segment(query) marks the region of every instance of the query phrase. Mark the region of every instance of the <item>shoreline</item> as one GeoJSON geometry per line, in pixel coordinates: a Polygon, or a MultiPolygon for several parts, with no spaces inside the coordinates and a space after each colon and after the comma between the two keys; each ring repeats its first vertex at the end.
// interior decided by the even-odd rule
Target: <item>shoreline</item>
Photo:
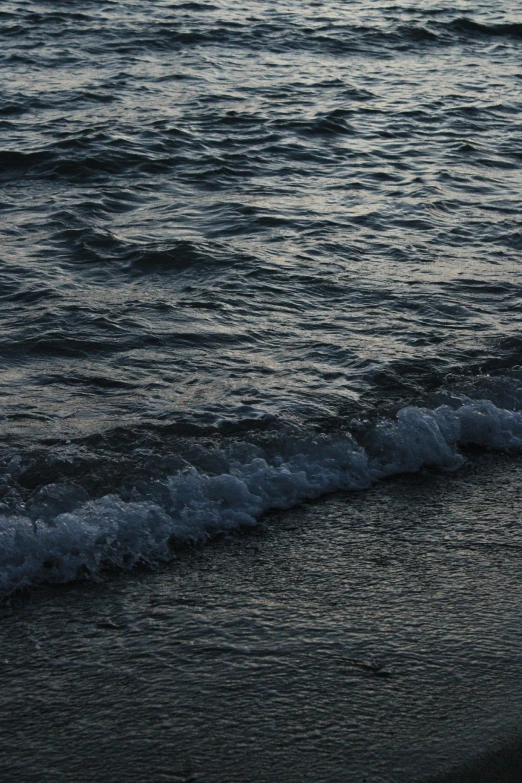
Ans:
{"type": "Polygon", "coordinates": [[[103,582],[39,588],[4,607],[0,635],[3,687],[0,697],[0,730],[4,739],[0,760],[1,780],[43,783],[74,779],[81,783],[117,779],[125,783],[150,783],[150,779],[202,783],[405,783],[485,783],[518,781],[522,711],[522,631],[520,627],[522,459],[487,453],[470,459],[465,467],[454,473],[430,472],[393,478],[364,491],[335,495],[265,517],[259,527],[177,553],[175,561],[158,569],[108,575],[103,582]],[[456,770],[455,758],[466,762],[456,770]]]}

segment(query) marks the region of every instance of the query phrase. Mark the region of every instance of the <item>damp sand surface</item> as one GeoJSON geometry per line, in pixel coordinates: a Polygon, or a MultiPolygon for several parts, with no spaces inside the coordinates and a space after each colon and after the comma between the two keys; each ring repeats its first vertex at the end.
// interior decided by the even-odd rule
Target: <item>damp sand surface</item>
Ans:
{"type": "Polygon", "coordinates": [[[522,459],[496,455],[471,455],[465,467],[455,472],[425,472],[384,481],[367,492],[339,494],[264,519],[258,528],[179,552],[173,562],[161,569],[110,574],[103,582],[41,588],[13,597],[3,606],[0,628],[0,777],[4,783],[91,782],[193,781],[203,783],[395,783],[435,781],[483,783],[520,780],[522,721],[522,633],[520,600],[522,584],[522,459]]]}

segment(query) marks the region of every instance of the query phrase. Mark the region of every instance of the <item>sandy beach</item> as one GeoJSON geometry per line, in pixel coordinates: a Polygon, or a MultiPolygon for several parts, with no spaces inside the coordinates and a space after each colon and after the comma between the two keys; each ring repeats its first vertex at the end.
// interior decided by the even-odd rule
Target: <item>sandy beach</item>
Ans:
{"type": "Polygon", "coordinates": [[[2,684],[0,699],[0,775],[3,783],[61,781],[200,781],[204,783],[299,783],[303,781],[332,783],[479,782],[520,780],[521,761],[522,671],[520,606],[522,536],[520,526],[522,461],[514,457],[473,456],[461,471],[400,477],[363,492],[332,496],[294,510],[268,516],[257,529],[177,552],[173,562],[161,569],[108,574],[102,583],[47,587],[13,598],[2,610],[0,649],[2,684]]]}

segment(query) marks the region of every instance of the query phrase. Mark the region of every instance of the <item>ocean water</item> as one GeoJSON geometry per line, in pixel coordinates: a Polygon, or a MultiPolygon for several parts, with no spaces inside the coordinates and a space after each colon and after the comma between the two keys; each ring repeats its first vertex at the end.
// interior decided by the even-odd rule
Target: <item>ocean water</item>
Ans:
{"type": "Polygon", "coordinates": [[[516,452],[522,450],[522,222],[522,14],[517,1],[367,0],[316,2],[114,0],[4,0],[0,8],[0,262],[0,414],[0,588],[3,594],[42,583],[99,578],[108,569],[168,561],[179,542],[200,541],[232,529],[256,525],[263,514],[338,490],[364,489],[387,476],[431,467],[457,471],[467,446],[516,452]]]}

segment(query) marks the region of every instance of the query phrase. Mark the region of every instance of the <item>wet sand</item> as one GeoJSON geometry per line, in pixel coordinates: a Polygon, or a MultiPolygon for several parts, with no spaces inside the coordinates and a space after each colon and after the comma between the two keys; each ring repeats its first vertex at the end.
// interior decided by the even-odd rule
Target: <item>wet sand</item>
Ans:
{"type": "Polygon", "coordinates": [[[521,780],[522,632],[520,600],[522,593],[522,460],[498,455],[475,457],[457,473],[426,473],[385,482],[367,492],[338,495],[265,519],[258,529],[178,552],[174,561],[160,570],[108,575],[104,583],[46,587],[15,598],[2,609],[0,632],[0,778],[3,783],[61,781],[197,781],[203,783],[312,783],[499,782],[521,780]]]}
{"type": "Polygon", "coordinates": [[[493,783],[519,783],[522,779],[522,742],[518,741],[496,750],[470,762],[461,767],[457,766],[450,772],[441,777],[432,778],[433,783],[485,783],[489,781],[493,783]]]}

